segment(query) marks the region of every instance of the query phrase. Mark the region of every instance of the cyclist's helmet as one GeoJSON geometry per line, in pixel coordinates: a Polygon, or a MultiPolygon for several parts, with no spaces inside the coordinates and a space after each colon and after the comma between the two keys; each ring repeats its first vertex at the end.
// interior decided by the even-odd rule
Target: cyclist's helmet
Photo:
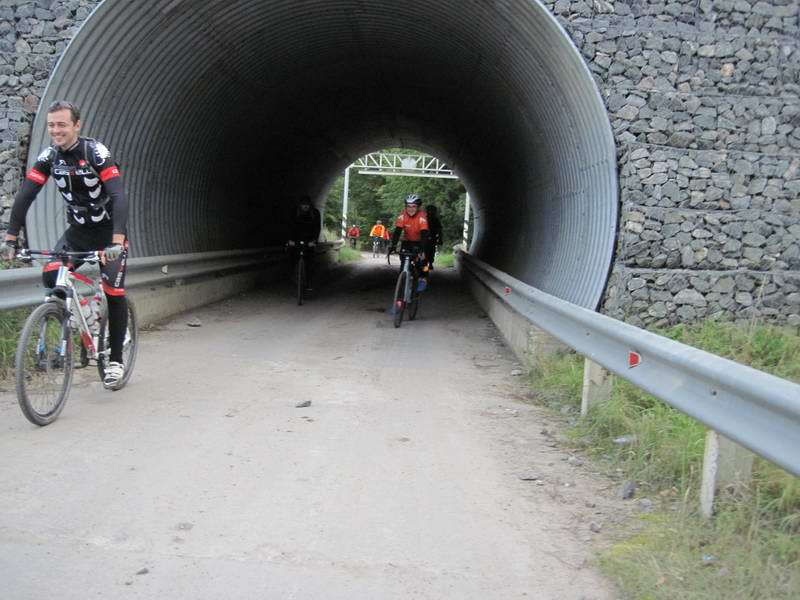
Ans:
{"type": "Polygon", "coordinates": [[[405,205],[415,205],[418,207],[420,207],[422,203],[422,200],[419,195],[415,194],[409,194],[405,200],[405,205]]]}
{"type": "Polygon", "coordinates": [[[382,224],[382,220],[378,219],[376,222],[376,224],[382,224]]]}
{"type": "Polygon", "coordinates": [[[306,195],[302,195],[299,199],[297,204],[299,209],[304,212],[309,210],[312,204],[310,196],[306,195]]]}

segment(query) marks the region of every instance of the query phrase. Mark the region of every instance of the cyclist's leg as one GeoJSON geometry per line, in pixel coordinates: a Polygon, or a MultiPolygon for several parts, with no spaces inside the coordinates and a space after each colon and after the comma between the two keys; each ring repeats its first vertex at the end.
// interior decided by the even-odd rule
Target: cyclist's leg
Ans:
{"type": "MultiPolygon", "coordinates": [[[[125,278],[127,266],[128,250],[128,244],[126,240],[123,252],[116,261],[109,261],[100,266],[103,290],[106,297],[108,309],[109,343],[110,354],[109,362],[122,363],[122,353],[127,325],[128,314],[127,299],[125,293],[125,278]]],[[[111,239],[110,235],[98,247],[104,247],[110,244],[111,239]]]]}

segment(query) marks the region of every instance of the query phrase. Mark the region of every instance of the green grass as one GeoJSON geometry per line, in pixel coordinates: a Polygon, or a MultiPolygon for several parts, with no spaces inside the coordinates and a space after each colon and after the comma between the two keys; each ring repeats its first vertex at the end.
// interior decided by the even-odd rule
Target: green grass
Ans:
{"type": "Polygon", "coordinates": [[[30,313],[32,309],[26,308],[16,310],[0,312],[0,381],[7,379],[11,376],[11,371],[13,367],[15,357],[17,341],[22,328],[27,317],[30,313]]]}
{"type": "Polygon", "coordinates": [[[435,267],[442,268],[449,268],[454,266],[455,262],[455,256],[451,253],[437,253],[435,256],[434,263],[435,267]]]}
{"type": "Polygon", "coordinates": [[[339,262],[342,263],[358,261],[362,259],[362,257],[359,251],[348,246],[342,246],[339,251],[339,262]]]}
{"type": "MultiPolygon", "coordinates": [[[[800,479],[765,461],[756,457],[751,485],[734,495],[722,494],[714,520],[706,521],[696,513],[703,455],[705,427],[623,380],[616,379],[610,401],[594,405],[587,416],[577,421],[569,431],[571,441],[606,467],[609,473],[639,482],[639,495],[649,497],[664,510],[631,525],[636,532],[626,534],[600,557],[603,570],[615,579],[627,597],[639,599],[706,598],[800,598],[800,479]],[[703,562],[703,556],[714,556],[713,560],[703,562]]],[[[788,379],[800,381],[800,335],[791,329],[751,324],[739,325],[709,321],[691,326],[679,326],[656,332],[788,379]]],[[[579,408],[583,371],[583,358],[573,353],[558,353],[542,360],[534,372],[533,385],[540,400],[556,409],[566,406],[579,408]]]]}

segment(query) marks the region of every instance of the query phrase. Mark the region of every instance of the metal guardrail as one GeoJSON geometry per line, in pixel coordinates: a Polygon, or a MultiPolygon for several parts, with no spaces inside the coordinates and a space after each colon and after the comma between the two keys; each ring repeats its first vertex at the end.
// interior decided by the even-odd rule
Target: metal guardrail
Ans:
{"type": "Polygon", "coordinates": [[[558,299],[522,282],[459,250],[458,256],[461,263],[475,278],[513,310],[588,358],[674,407],[800,477],[800,385],[663,337],[558,299]]]}
{"type": "MultiPolygon", "coordinates": [[[[134,290],[138,287],[174,285],[178,282],[184,282],[203,277],[253,270],[286,260],[287,256],[283,245],[266,248],[173,255],[166,255],[130,259],[126,279],[126,288],[134,290]]],[[[41,267],[26,268],[0,271],[0,311],[34,305],[41,302],[44,293],[41,281],[41,267]]],[[[327,242],[318,244],[318,254],[341,246],[342,242],[327,242]]],[[[87,273],[97,273],[97,267],[84,268],[87,273]]]]}

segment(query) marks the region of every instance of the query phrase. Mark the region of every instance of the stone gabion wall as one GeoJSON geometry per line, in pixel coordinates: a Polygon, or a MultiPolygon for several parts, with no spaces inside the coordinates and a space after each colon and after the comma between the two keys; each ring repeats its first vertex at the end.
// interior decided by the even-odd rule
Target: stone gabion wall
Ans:
{"type": "Polygon", "coordinates": [[[27,156],[30,129],[39,101],[56,61],[74,35],[79,25],[89,14],[97,2],[92,0],[0,0],[0,211],[0,231],[7,226],[13,196],[23,177],[23,169],[27,156]]]}
{"type": "Polygon", "coordinates": [[[800,4],[795,0],[706,0],[677,2],[645,0],[579,2],[560,0],[548,3],[581,50],[605,98],[618,147],[622,212],[616,258],[603,306],[605,313],[638,325],[677,323],[707,318],[734,319],[764,318],[774,322],[800,325],[800,4]]]}
{"type": "MultiPolygon", "coordinates": [[[[622,212],[616,258],[603,306],[606,313],[636,324],[662,324],[712,317],[735,319],[759,317],[800,326],[800,4],[797,0],[544,0],[582,53],[606,101],[618,148],[622,212]]],[[[97,2],[93,0],[0,0],[0,207],[9,207],[21,179],[31,121],[55,61],[97,2]]],[[[8,218],[8,210],[0,218],[0,230],[8,218]]]]}

